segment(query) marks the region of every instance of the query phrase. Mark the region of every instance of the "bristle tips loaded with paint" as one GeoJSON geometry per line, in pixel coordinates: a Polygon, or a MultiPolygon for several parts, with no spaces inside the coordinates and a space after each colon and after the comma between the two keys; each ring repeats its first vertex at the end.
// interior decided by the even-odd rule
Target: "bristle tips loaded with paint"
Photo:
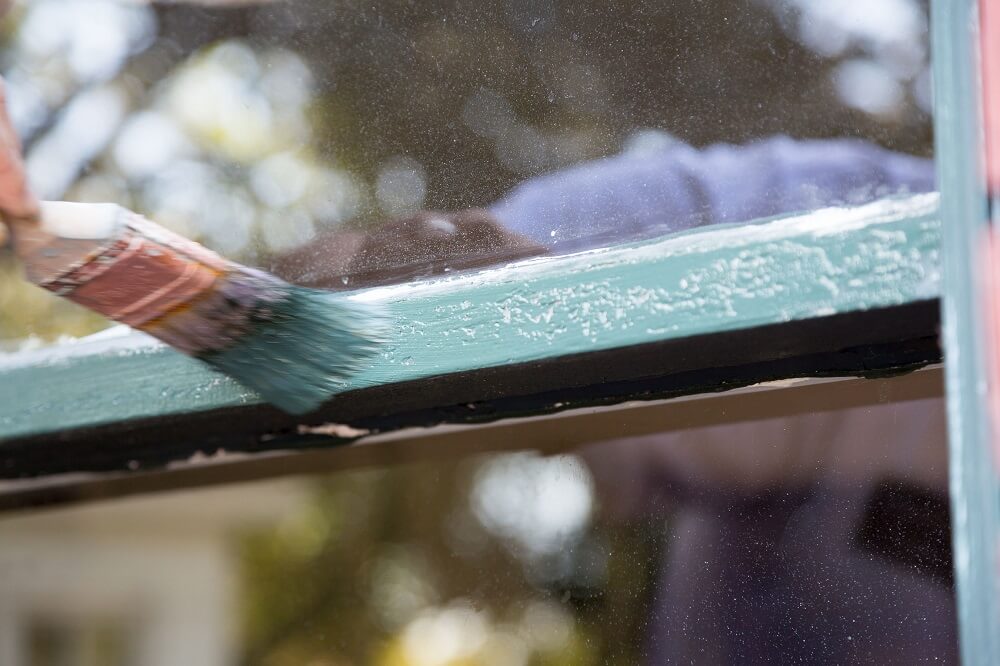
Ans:
{"type": "Polygon", "coordinates": [[[290,287],[285,297],[269,304],[266,315],[256,317],[251,331],[231,347],[220,351],[198,354],[198,358],[259,393],[266,400],[284,410],[296,414],[311,411],[345,386],[348,377],[359,370],[378,350],[388,337],[389,317],[376,306],[352,301],[342,296],[318,290],[290,287]]]}

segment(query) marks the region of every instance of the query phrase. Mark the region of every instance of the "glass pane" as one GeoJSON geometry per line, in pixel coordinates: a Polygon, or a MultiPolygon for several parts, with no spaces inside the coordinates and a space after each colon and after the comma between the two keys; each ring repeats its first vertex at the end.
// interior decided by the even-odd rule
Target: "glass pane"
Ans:
{"type": "MultiPolygon", "coordinates": [[[[1,58],[14,118],[26,144],[32,181],[43,198],[118,202],[234,258],[267,268],[295,282],[334,289],[406,280],[547,253],[569,252],[718,223],[729,223],[933,188],[926,6],[921,0],[811,2],[806,0],[682,0],[426,2],[300,0],[288,2],[216,0],[153,4],[107,0],[34,0],[13,3],[3,25],[1,58]]],[[[94,331],[104,322],[43,295],[18,280],[16,266],[7,256],[0,261],[0,338],[9,347],[29,335],[46,340],[94,331]]]]}
{"type": "MultiPolygon", "coordinates": [[[[400,666],[526,664],[867,664],[958,663],[951,563],[943,400],[938,398],[705,427],[590,446],[570,455],[500,454],[158,495],[33,514],[9,515],[0,520],[0,662],[18,666],[42,644],[30,627],[64,627],[69,616],[81,627],[126,626],[128,642],[107,643],[140,664],[368,664],[400,666]]],[[[72,634],[57,634],[63,650],[72,634]]]]}

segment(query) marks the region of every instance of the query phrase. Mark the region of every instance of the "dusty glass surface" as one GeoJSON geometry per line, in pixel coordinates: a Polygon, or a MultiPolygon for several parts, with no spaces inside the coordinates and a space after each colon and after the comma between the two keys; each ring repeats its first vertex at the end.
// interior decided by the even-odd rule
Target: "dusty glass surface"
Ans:
{"type": "MultiPolygon", "coordinates": [[[[15,2],[3,22],[0,60],[14,117],[26,145],[32,181],[43,198],[119,202],[237,259],[262,266],[300,283],[339,289],[455,271],[542,253],[594,247],[720,222],[731,222],[933,188],[926,6],[921,0],[819,1],[799,0],[458,2],[433,0],[416,3],[310,0],[247,2],[220,0],[152,4],[106,0],[36,0],[15,2]]],[[[0,258],[0,341],[84,334],[104,323],[22,284],[9,257],[0,258]]]]}
{"type": "Polygon", "coordinates": [[[874,664],[957,663],[954,593],[951,572],[943,400],[923,400],[713,426],[589,446],[570,455],[502,454],[148,496],[65,509],[0,517],[0,663],[12,666],[31,664],[203,664],[444,666],[558,664],[874,664]]]}

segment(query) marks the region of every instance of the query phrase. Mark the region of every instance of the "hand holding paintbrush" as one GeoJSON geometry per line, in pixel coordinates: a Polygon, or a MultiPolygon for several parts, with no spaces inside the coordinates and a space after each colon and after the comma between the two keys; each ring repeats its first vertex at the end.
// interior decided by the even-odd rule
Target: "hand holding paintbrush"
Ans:
{"type": "Polygon", "coordinates": [[[0,210],[12,233],[14,249],[23,262],[30,281],[101,314],[145,332],[231,376],[286,411],[301,413],[315,408],[376,351],[387,331],[385,318],[371,308],[327,292],[296,287],[266,273],[230,261],[121,207],[107,204],[37,203],[27,187],[18,142],[0,98],[0,210]]]}

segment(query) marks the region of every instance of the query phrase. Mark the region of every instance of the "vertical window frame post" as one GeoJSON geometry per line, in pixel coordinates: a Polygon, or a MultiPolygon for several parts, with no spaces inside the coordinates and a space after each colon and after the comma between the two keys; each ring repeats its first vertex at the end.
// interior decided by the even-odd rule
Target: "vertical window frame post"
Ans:
{"type": "Polygon", "coordinates": [[[990,421],[989,405],[991,348],[987,343],[987,299],[984,242],[988,237],[989,204],[986,186],[978,0],[932,0],[932,31],[935,114],[935,136],[943,230],[944,268],[942,315],[949,425],[949,456],[954,554],[962,660],[966,664],[1000,664],[1000,469],[993,453],[994,426],[990,421]]]}

